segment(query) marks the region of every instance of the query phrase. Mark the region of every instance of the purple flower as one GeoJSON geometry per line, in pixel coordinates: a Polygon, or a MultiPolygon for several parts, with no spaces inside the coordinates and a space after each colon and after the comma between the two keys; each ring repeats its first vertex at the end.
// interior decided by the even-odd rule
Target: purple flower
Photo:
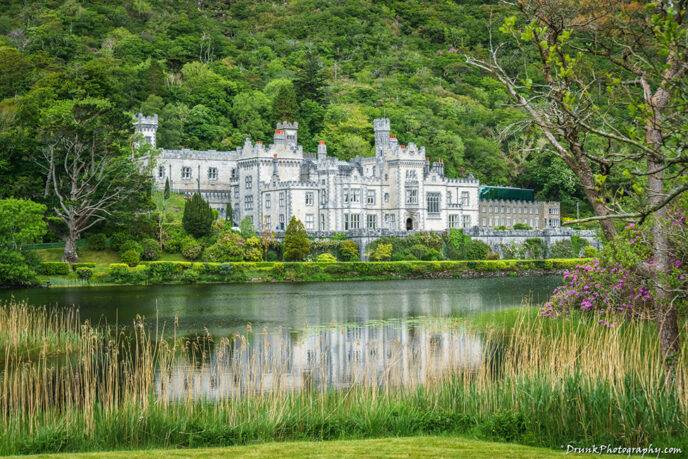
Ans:
{"type": "Polygon", "coordinates": [[[588,298],[586,298],[582,300],[581,305],[581,309],[585,311],[592,309],[593,305],[592,300],[588,298]]]}

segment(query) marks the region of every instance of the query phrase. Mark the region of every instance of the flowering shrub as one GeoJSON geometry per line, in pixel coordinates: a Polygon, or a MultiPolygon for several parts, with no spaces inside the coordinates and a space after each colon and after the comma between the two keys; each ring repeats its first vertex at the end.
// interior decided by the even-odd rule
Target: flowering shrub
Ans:
{"type": "MultiPolygon", "coordinates": [[[[656,287],[653,282],[653,276],[648,274],[657,266],[651,250],[651,236],[650,225],[639,226],[630,223],[619,235],[616,239],[607,243],[599,258],[591,262],[564,273],[564,284],[556,289],[548,302],[541,308],[541,316],[553,317],[575,310],[603,315],[615,314],[619,317],[630,317],[653,318],[653,293],[656,287]]],[[[681,312],[685,312],[688,295],[688,273],[686,269],[688,258],[688,235],[685,206],[677,205],[668,212],[665,229],[668,235],[670,269],[666,281],[671,291],[671,299],[681,312]]],[[[599,320],[603,325],[614,326],[609,321],[599,320]]]]}
{"type": "MultiPolygon", "coordinates": [[[[600,260],[596,259],[589,263],[564,272],[564,284],[556,289],[548,302],[542,308],[541,315],[547,317],[556,317],[561,314],[576,310],[599,313],[601,315],[612,313],[638,317],[643,316],[648,312],[652,302],[651,290],[646,280],[631,270],[625,268],[619,264],[605,265],[600,260]]],[[[606,325],[611,324],[600,321],[606,325]]]]}

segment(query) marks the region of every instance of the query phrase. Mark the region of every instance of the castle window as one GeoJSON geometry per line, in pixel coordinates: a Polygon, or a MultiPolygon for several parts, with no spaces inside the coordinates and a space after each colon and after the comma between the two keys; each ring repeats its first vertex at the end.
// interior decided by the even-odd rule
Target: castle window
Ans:
{"type": "Polygon", "coordinates": [[[245,181],[245,188],[248,189],[252,189],[252,176],[246,176],[245,181]]]}
{"type": "Polygon", "coordinates": [[[391,230],[392,230],[396,229],[395,214],[385,214],[385,223],[387,228],[391,230]]]}
{"type": "Polygon", "coordinates": [[[361,200],[361,190],[359,189],[353,189],[351,195],[351,202],[360,202],[361,200]]]}
{"type": "Polygon", "coordinates": [[[239,190],[238,186],[235,186],[233,190],[233,194],[235,199],[238,199],[239,197],[239,190]]]}
{"type": "Polygon", "coordinates": [[[384,202],[387,203],[389,202],[389,193],[385,193],[384,196],[384,202]]]}
{"type": "Polygon", "coordinates": [[[188,180],[192,178],[192,171],[191,167],[182,167],[181,172],[181,178],[185,180],[188,180]]]}
{"type": "Polygon", "coordinates": [[[212,167],[208,168],[208,179],[211,180],[217,180],[218,176],[218,171],[216,167],[212,167]]]}
{"type": "Polygon", "coordinates": [[[164,166],[159,166],[158,169],[158,178],[162,179],[163,178],[165,177],[165,170],[164,166]]]}
{"type": "Polygon", "coordinates": [[[279,192],[279,206],[280,208],[284,208],[285,206],[285,192],[281,191],[283,192],[279,192]]]}
{"type": "Polygon", "coordinates": [[[318,228],[322,231],[324,231],[326,227],[326,217],[324,213],[321,213],[320,216],[320,228],[318,228]]]}
{"type": "Polygon", "coordinates": [[[271,207],[271,195],[272,194],[268,193],[266,194],[265,195],[265,209],[270,209],[271,207]]]}
{"type": "Polygon", "coordinates": [[[347,230],[359,229],[360,227],[360,215],[358,214],[350,214],[346,213],[345,215],[344,213],[344,229],[347,230]]]}
{"type": "Polygon", "coordinates": [[[418,204],[418,190],[416,189],[408,189],[407,187],[406,192],[406,204],[414,205],[418,204]]]}
{"type": "Polygon", "coordinates": [[[285,218],[284,214],[280,214],[279,217],[279,228],[280,230],[284,230],[285,228],[285,218]]]}
{"type": "Polygon", "coordinates": [[[343,192],[343,201],[344,203],[348,203],[349,201],[349,190],[347,189],[346,188],[343,192]]]}
{"type": "Polygon", "coordinates": [[[368,205],[374,205],[376,200],[376,194],[375,190],[367,190],[366,199],[367,206],[368,205]]]}
{"type": "Polygon", "coordinates": [[[452,193],[451,191],[447,191],[447,204],[451,204],[452,197],[452,193]]]}
{"type": "Polygon", "coordinates": [[[231,179],[236,179],[237,175],[236,174],[236,170],[237,169],[233,168],[231,170],[231,179]]]}
{"type": "Polygon", "coordinates": [[[327,193],[325,190],[321,190],[320,195],[320,202],[322,206],[325,206],[327,203],[327,193]]]}
{"type": "Polygon", "coordinates": [[[251,195],[246,195],[245,198],[244,207],[245,211],[251,211],[253,208],[253,196],[251,195]]]}
{"type": "Polygon", "coordinates": [[[264,229],[270,230],[271,228],[271,217],[270,215],[266,215],[265,217],[264,215],[264,229]]]}
{"type": "Polygon", "coordinates": [[[306,229],[311,231],[314,230],[314,214],[306,214],[305,217],[305,225],[306,229]]]}
{"type": "Polygon", "coordinates": [[[471,227],[471,216],[469,215],[464,215],[463,214],[462,219],[463,228],[467,228],[471,227]]]}
{"type": "Polygon", "coordinates": [[[459,214],[450,214],[449,217],[449,228],[459,228],[460,226],[459,214]]]}
{"type": "Polygon", "coordinates": [[[427,212],[432,214],[436,214],[440,212],[440,192],[430,192],[426,194],[427,208],[427,212]]]}
{"type": "Polygon", "coordinates": [[[366,220],[366,227],[369,229],[376,229],[377,227],[377,215],[373,214],[368,214],[366,220]]]}
{"type": "Polygon", "coordinates": [[[461,194],[461,205],[465,207],[469,206],[470,202],[469,193],[468,191],[462,191],[461,194]]]}
{"type": "Polygon", "coordinates": [[[312,192],[306,192],[305,195],[305,202],[306,206],[313,206],[314,200],[314,193],[312,192]]]}

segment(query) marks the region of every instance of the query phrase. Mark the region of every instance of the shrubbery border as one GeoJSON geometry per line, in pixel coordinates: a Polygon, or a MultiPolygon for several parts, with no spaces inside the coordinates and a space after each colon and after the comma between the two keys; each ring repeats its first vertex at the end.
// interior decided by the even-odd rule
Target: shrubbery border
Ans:
{"type": "MultiPolygon", "coordinates": [[[[527,260],[518,259],[514,260],[440,261],[337,262],[333,263],[303,262],[237,262],[219,263],[205,262],[159,261],[143,262],[133,267],[123,263],[112,263],[104,272],[96,272],[91,279],[92,283],[115,284],[137,284],[150,285],[161,284],[263,282],[295,282],[398,279],[475,277],[483,275],[506,274],[558,272],[585,263],[590,259],[539,259],[527,260]]],[[[66,262],[42,263],[41,275],[68,275],[72,269],[66,262]]]]}

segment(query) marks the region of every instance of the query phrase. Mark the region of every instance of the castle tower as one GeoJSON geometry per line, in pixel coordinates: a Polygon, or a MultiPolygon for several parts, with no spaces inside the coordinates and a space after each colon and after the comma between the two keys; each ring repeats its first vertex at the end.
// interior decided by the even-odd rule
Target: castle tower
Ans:
{"type": "MultiPolygon", "coordinates": [[[[145,116],[141,113],[138,113],[135,117],[134,125],[135,127],[135,133],[143,135],[143,141],[155,148],[156,146],[156,137],[158,125],[158,115],[156,114],[149,116],[145,116]]],[[[140,146],[139,141],[135,145],[136,147],[140,146]]]]}
{"type": "Polygon", "coordinates": [[[385,149],[389,147],[390,125],[390,120],[387,118],[378,118],[373,121],[373,126],[375,134],[375,142],[376,152],[380,152],[385,149]]]}
{"type": "Polygon", "coordinates": [[[320,160],[325,159],[327,156],[327,148],[326,144],[324,140],[320,140],[319,143],[317,150],[317,159],[320,160]]]}
{"type": "Polygon", "coordinates": [[[278,122],[276,127],[275,134],[275,144],[284,144],[296,148],[298,140],[297,138],[298,122],[290,122],[284,121],[282,122],[278,122]]]}

